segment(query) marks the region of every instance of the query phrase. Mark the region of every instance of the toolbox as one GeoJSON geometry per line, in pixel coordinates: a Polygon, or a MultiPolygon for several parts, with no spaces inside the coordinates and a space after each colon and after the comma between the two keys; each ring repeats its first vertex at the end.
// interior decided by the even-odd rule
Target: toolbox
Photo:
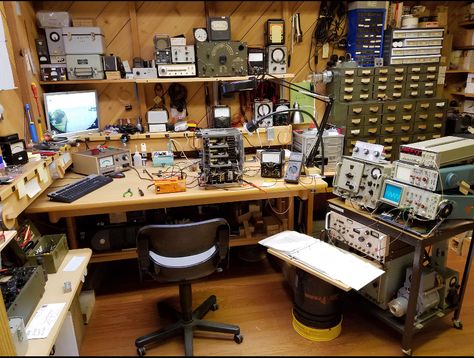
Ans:
{"type": "Polygon", "coordinates": [[[56,273],[64,258],[68,252],[68,246],[66,236],[65,234],[54,234],[52,235],[46,235],[40,236],[35,246],[30,250],[26,254],[28,264],[33,265],[42,265],[45,270],[48,274],[56,273]]]}
{"type": "Polygon", "coordinates": [[[19,258],[28,266],[32,266],[41,265],[48,274],[56,273],[64,258],[69,250],[67,242],[67,238],[65,233],[46,235],[42,235],[31,221],[25,218],[22,223],[15,241],[17,245],[11,245],[19,258]]]}

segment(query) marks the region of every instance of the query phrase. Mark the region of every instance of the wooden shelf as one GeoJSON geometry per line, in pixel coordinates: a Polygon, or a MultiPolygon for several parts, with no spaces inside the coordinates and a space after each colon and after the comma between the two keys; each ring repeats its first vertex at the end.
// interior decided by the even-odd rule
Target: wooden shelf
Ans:
{"type": "Polygon", "coordinates": [[[4,231],[5,239],[0,244],[0,251],[2,251],[16,235],[16,230],[11,230],[7,231],[4,231]]]}
{"type": "MultiPolygon", "coordinates": [[[[105,79],[101,80],[77,80],[55,81],[40,81],[40,85],[66,85],[89,84],[112,84],[135,83],[139,84],[154,83],[170,83],[178,81],[182,83],[191,83],[229,81],[233,81],[246,80],[254,76],[236,76],[232,77],[184,77],[162,78],[138,79],[131,79],[109,80],[105,79]]],[[[288,73],[290,74],[273,75],[275,77],[285,79],[292,78],[296,75],[288,73]]],[[[271,79],[273,78],[265,75],[264,79],[271,79]]]]}
{"type": "Polygon", "coordinates": [[[463,21],[465,22],[461,22],[457,25],[460,27],[467,28],[474,28],[474,21],[463,21]]]}
{"type": "Polygon", "coordinates": [[[458,46],[460,47],[453,46],[453,50],[474,50],[474,45],[470,45],[472,46],[458,46]]]}
{"type": "Polygon", "coordinates": [[[447,69],[446,74],[463,74],[474,73],[474,70],[448,70],[447,69]]]}
{"type": "Polygon", "coordinates": [[[469,94],[471,93],[467,94],[462,92],[449,92],[450,95],[454,95],[461,96],[468,98],[474,98],[474,94],[469,94]]]}

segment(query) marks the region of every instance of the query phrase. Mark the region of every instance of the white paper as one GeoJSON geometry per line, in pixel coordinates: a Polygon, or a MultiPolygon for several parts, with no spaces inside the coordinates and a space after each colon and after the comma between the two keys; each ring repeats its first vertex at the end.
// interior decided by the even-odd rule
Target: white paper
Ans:
{"type": "Polygon", "coordinates": [[[26,195],[26,191],[25,184],[24,180],[20,179],[16,185],[17,190],[19,199],[21,199],[26,195]]]}
{"type": "Polygon", "coordinates": [[[14,83],[13,75],[10,61],[6,44],[6,37],[4,29],[3,20],[2,16],[0,19],[0,77],[0,90],[9,90],[15,88],[14,83]]]}
{"type": "Polygon", "coordinates": [[[292,254],[292,257],[333,279],[339,281],[356,290],[360,289],[384,273],[385,272],[372,264],[360,258],[353,254],[319,240],[317,242],[292,254]]]}
{"type": "Polygon", "coordinates": [[[283,231],[258,242],[265,246],[282,252],[286,254],[290,257],[315,270],[356,290],[360,289],[384,273],[384,271],[367,261],[354,254],[345,251],[313,237],[293,231],[283,231]]]}
{"type": "Polygon", "coordinates": [[[27,339],[39,339],[46,338],[49,334],[52,328],[56,322],[61,312],[65,308],[65,303],[55,303],[51,304],[45,304],[41,306],[30,321],[26,328],[27,339]]]}
{"type": "Polygon", "coordinates": [[[63,271],[66,272],[71,272],[76,270],[81,264],[84,260],[85,258],[82,256],[73,256],[64,268],[63,271]]]}
{"type": "Polygon", "coordinates": [[[265,239],[260,240],[259,244],[285,253],[289,253],[306,247],[311,244],[315,243],[316,239],[310,236],[299,233],[295,231],[291,231],[287,230],[271,236],[265,239]]]}
{"type": "Polygon", "coordinates": [[[34,177],[25,184],[25,186],[26,192],[29,198],[33,198],[35,195],[41,191],[41,188],[38,181],[37,177],[34,177]]]}

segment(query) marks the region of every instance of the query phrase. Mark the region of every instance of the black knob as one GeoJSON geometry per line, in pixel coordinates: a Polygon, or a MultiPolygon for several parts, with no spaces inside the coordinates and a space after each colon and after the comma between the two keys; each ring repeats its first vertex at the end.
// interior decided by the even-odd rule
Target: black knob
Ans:
{"type": "Polygon", "coordinates": [[[223,55],[219,56],[219,62],[222,66],[223,65],[227,62],[227,57],[226,55],[223,55]]]}

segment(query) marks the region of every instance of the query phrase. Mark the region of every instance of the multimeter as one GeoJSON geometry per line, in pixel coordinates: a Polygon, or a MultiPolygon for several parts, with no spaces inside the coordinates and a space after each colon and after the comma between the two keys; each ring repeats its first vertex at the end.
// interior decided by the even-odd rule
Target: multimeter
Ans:
{"type": "Polygon", "coordinates": [[[270,19],[266,21],[265,32],[265,46],[274,45],[285,45],[285,21],[282,19],[270,19]]]}
{"type": "Polygon", "coordinates": [[[282,149],[266,149],[261,152],[261,177],[268,178],[283,178],[283,170],[285,159],[285,151],[282,149]]]}
{"type": "Polygon", "coordinates": [[[297,152],[291,152],[290,155],[284,178],[284,181],[290,183],[297,184],[299,181],[300,176],[303,163],[303,153],[297,152]]]}
{"type": "Polygon", "coordinates": [[[226,105],[215,105],[213,108],[213,127],[216,128],[230,128],[231,126],[231,120],[230,107],[226,105]]]}

